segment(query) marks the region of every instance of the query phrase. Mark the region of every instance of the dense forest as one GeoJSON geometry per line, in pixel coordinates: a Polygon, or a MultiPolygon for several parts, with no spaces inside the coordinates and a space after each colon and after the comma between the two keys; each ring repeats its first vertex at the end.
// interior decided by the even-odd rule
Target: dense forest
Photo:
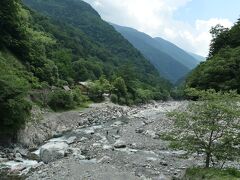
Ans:
{"type": "Polygon", "coordinates": [[[240,92],[240,49],[240,20],[238,20],[233,27],[229,29],[219,25],[216,26],[211,29],[211,33],[213,38],[210,46],[210,50],[208,59],[206,62],[202,62],[190,75],[187,81],[187,85],[199,89],[214,89],[218,91],[223,90],[223,91],[236,90],[240,92]]]}
{"type": "Polygon", "coordinates": [[[81,1],[70,0],[70,1],[59,0],[37,1],[23,1],[30,7],[26,7],[20,0],[1,0],[0,5],[0,108],[1,117],[0,121],[1,133],[0,135],[9,137],[14,136],[19,128],[24,126],[24,122],[28,119],[33,105],[35,105],[45,108],[49,107],[55,110],[71,109],[82,104],[89,99],[93,101],[102,100],[104,92],[110,94],[113,102],[121,104],[132,104],[145,102],[151,99],[168,99],[171,85],[168,81],[160,77],[156,69],[126,40],[110,25],[102,20],[95,10],[89,5],[81,1]],[[88,96],[82,94],[77,85],[79,81],[92,81],[88,96]],[[69,86],[72,91],[67,91],[63,90],[63,86],[69,86]]]}

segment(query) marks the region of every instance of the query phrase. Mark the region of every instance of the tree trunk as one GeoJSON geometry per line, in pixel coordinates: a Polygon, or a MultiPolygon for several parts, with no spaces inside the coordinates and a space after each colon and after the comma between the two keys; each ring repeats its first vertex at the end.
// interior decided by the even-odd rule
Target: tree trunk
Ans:
{"type": "Polygon", "coordinates": [[[208,168],[209,168],[210,165],[211,153],[207,152],[206,154],[206,158],[205,167],[208,168]]]}

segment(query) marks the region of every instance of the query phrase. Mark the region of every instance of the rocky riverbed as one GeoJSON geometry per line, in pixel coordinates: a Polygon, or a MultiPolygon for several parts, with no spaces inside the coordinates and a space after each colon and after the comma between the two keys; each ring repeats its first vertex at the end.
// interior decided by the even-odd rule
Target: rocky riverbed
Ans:
{"type": "Polygon", "coordinates": [[[168,142],[161,140],[159,134],[171,128],[171,121],[166,117],[166,113],[175,109],[184,107],[187,102],[179,102],[171,101],[169,102],[153,102],[149,104],[135,107],[120,106],[109,103],[94,104],[89,108],[83,111],[73,111],[61,113],[48,113],[43,115],[43,120],[37,123],[29,125],[26,129],[21,132],[20,140],[22,147],[18,146],[0,151],[0,168],[5,169],[10,173],[26,175],[26,179],[32,180],[45,179],[67,180],[86,179],[108,180],[143,179],[157,179],[161,180],[174,179],[180,179],[184,174],[186,167],[202,164],[201,156],[188,156],[185,151],[173,151],[168,148],[168,142]]]}

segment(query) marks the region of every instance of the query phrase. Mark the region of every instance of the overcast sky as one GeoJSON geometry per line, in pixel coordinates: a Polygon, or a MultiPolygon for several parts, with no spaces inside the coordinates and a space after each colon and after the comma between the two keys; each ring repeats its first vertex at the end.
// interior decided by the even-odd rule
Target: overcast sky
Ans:
{"type": "Polygon", "coordinates": [[[185,50],[205,56],[207,56],[211,37],[209,31],[211,27],[219,23],[227,27],[231,27],[236,20],[240,17],[240,0],[84,0],[92,5],[98,12],[104,20],[120,25],[131,27],[155,37],[161,37],[174,43],[185,50]]]}

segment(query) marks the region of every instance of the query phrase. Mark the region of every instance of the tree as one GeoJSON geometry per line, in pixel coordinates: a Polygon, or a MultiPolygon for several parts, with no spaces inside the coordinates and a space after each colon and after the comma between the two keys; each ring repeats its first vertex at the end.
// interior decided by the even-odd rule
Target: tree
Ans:
{"type": "Polygon", "coordinates": [[[212,161],[214,166],[216,162],[224,162],[227,160],[232,160],[237,158],[240,154],[240,130],[240,113],[239,96],[234,92],[225,93],[217,92],[213,91],[215,90],[201,91],[191,90],[189,94],[193,97],[199,97],[198,101],[193,102],[189,103],[185,111],[178,111],[172,112],[168,115],[173,118],[173,129],[168,135],[172,140],[175,147],[184,149],[190,152],[196,152],[205,154],[205,166],[206,168],[210,167],[212,161]]]}
{"type": "Polygon", "coordinates": [[[221,90],[223,91],[236,90],[240,93],[240,86],[239,82],[240,78],[240,58],[239,60],[240,52],[240,47],[236,47],[238,48],[224,48],[222,49],[210,59],[205,62],[201,63],[190,75],[187,80],[187,85],[194,88],[201,89],[214,89],[218,91],[221,90]]]}
{"type": "Polygon", "coordinates": [[[124,79],[122,77],[118,77],[114,80],[113,84],[114,88],[114,90],[118,96],[118,97],[122,96],[126,96],[127,94],[127,89],[124,79]]]}
{"type": "Polygon", "coordinates": [[[20,23],[20,19],[18,15],[19,7],[19,0],[1,0],[0,3],[0,35],[1,33],[0,40],[0,47],[5,46],[12,48],[12,46],[16,46],[17,44],[16,40],[21,38],[23,35],[21,31],[20,23]]]}
{"type": "Polygon", "coordinates": [[[229,29],[222,26],[222,25],[219,24],[217,25],[216,26],[211,28],[210,32],[212,36],[212,38],[210,46],[209,56],[210,58],[215,54],[222,48],[226,47],[229,43],[229,29]]]}
{"type": "Polygon", "coordinates": [[[104,99],[103,94],[106,93],[111,93],[111,92],[113,88],[109,81],[103,76],[101,76],[99,80],[93,81],[95,82],[90,83],[89,91],[89,95],[92,99],[96,101],[97,100],[102,100],[104,99]]]}
{"type": "Polygon", "coordinates": [[[0,140],[5,141],[10,141],[17,136],[17,132],[21,127],[23,127],[27,119],[30,115],[31,105],[25,98],[27,92],[29,87],[27,82],[22,78],[20,78],[13,74],[6,74],[8,73],[3,71],[5,70],[0,70],[1,77],[0,78],[0,115],[1,113],[0,122],[0,140]]]}

